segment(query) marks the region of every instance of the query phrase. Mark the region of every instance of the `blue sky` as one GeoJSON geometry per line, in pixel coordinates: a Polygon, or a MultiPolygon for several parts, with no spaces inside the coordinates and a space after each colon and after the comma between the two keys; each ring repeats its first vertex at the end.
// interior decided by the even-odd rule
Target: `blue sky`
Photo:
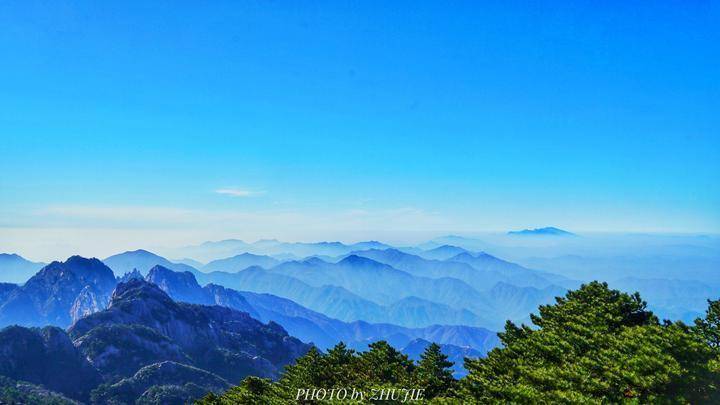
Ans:
{"type": "Polygon", "coordinates": [[[67,252],[91,243],[96,247],[189,242],[227,237],[305,239],[399,238],[449,232],[464,233],[553,225],[578,231],[720,232],[720,6],[715,2],[608,2],[601,7],[590,2],[482,2],[211,2],[127,2],[117,3],[12,1],[0,3],[0,246],[31,252],[62,246],[67,252]]]}

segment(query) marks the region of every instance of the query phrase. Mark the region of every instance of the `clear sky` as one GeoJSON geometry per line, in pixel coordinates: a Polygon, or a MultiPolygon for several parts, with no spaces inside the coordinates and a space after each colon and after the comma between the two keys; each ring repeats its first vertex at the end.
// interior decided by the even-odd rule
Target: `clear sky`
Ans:
{"type": "Polygon", "coordinates": [[[553,225],[575,231],[720,232],[720,3],[711,1],[655,2],[429,2],[255,1],[175,2],[38,2],[26,0],[0,2],[0,249],[42,258],[53,252],[104,253],[130,247],[170,245],[231,237],[250,239],[273,237],[293,240],[418,238],[437,233],[467,233],[553,225]]]}

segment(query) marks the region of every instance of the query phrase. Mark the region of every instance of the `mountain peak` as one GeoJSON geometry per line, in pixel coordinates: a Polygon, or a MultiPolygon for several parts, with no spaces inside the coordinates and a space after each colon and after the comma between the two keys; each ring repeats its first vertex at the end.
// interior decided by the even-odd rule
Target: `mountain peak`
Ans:
{"type": "Polygon", "coordinates": [[[542,227],[544,228],[526,229],[518,231],[512,231],[508,232],[508,235],[531,236],[576,236],[576,234],[554,227],[542,227]]]}
{"type": "Polygon", "coordinates": [[[361,266],[386,267],[387,266],[374,260],[354,254],[352,254],[337,263],[340,265],[361,266]]]}
{"type": "Polygon", "coordinates": [[[126,282],[118,284],[112,294],[108,308],[114,307],[124,303],[128,303],[139,299],[145,301],[153,300],[171,304],[173,303],[169,296],[156,285],[144,280],[136,279],[132,279],[126,282]]]}
{"type": "Polygon", "coordinates": [[[193,303],[209,303],[195,277],[191,272],[177,272],[159,265],[156,265],[151,269],[146,277],[146,281],[153,283],[176,300],[193,303]]]}

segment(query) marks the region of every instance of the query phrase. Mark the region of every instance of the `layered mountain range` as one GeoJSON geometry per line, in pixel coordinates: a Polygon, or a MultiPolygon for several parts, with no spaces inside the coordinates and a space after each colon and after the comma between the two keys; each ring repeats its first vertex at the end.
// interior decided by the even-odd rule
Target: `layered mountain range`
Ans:
{"type": "MultiPolygon", "coordinates": [[[[226,306],[193,304],[175,301],[156,285],[137,278],[108,286],[105,276],[112,271],[98,260],[73,257],[64,262],[51,263],[18,290],[29,299],[30,311],[39,311],[49,323],[66,324],[75,309],[70,296],[76,292],[80,297],[87,288],[100,294],[109,286],[110,296],[101,308],[96,308],[74,321],[67,331],[57,327],[47,326],[42,329],[11,325],[0,332],[0,374],[14,381],[36,384],[75,400],[99,403],[132,403],[141,398],[152,397],[156,403],[185,403],[210,391],[219,392],[238,382],[247,375],[275,378],[282,368],[307,351],[310,346],[291,336],[278,324],[273,322],[263,323],[247,313],[226,306]],[[43,293],[49,291],[63,299],[48,299],[43,293]],[[46,300],[32,300],[33,293],[46,300]]],[[[11,312],[19,307],[13,294],[11,312]]],[[[29,318],[24,324],[36,324],[37,320],[29,318]]],[[[7,301],[0,310],[5,315],[7,301]]]]}
{"type": "MultiPolygon", "coordinates": [[[[527,323],[529,314],[581,282],[549,271],[534,270],[475,249],[486,242],[452,235],[413,247],[394,247],[375,241],[348,244],[336,242],[290,243],[268,240],[250,243],[234,240],[208,243],[177,252],[183,260],[170,260],[145,250],[128,251],[100,260],[77,256],[43,265],[12,254],[0,255],[0,281],[0,300],[0,342],[0,384],[27,401],[118,403],[185,403],[207,392],[220,392],[249,374],[274,378],[281,369],[313,345],[326,350],[342,340],[350,347],[363,351],[370,343],[383,339],[415,359],[430,342],[436,342],[455,364],[455,376],[463,376],[462,358],[481,356],[500,342],[493,330],[501,330],[506,319],[527,323]],[[68,378],[53,379],[61,370],[69,374],[68,378]]],[[[689,319],[718,291],[714,284],[691,280],[644,277],[635,277],[619,272],[610,285],[631,292],[640,290],[662,317],[689,319]]],[[[714,263],[716,254],[705,249],[699,257],[703,265],[693,271],[707,273],[707,263],[714,263]]],[[[580,243],[585,237],[552,239],[538,238],[543,249],[558,240],[580,243]]],[[[686,253],[689,247],[672,247],[686,253]]],[[[536,239],[522,237],[523,244],[536,239]]]]}

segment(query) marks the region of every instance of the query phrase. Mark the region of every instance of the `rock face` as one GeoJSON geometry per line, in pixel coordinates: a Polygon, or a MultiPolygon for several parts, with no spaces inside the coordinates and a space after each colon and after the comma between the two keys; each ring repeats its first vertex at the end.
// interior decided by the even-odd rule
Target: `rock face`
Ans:
{"type": "Polygon", "coordinates": [[[191,303],[210,305],[214,303],[199,287],[195,278],[191,272],[177,272],[156,264],[148,273],[146,277],[146,281],[155,284],[168,294],[175,300],[191,303]]]}
{"type": "Polygon", "coordinates": [[[73,342],[76,346],[92,363],[110,383],[132,375],[146,365],[163,361],[172,361],[184,363],[192,363],[191,359],[184,353],[180,346],[167,337],[152,329],[141,325],[128,325],[119,324],[94,328],[73,342]]]}
{"type": "Polygon", "coordinates": [[[103,381],[100,375],[75,348],[68,336],[62,329],[55,327],[46,327],[42,329],[11,326],[0,331],[0,374],[9,378],[41,385],[53,391],[59,392],[71,398],[84,401],[88,399],[90,391],[103,381]]]}
{"type": "Polygon", "coordinates": [[[174,405],[183,405],[210,392],[220,393],[230,387],[229,383],[216,375],[194,367],[183,364],[167,361],[145,366],[131,377],[123,379],[115,384],[100,386],[93,394],[93,403],[131,403],[135,402],[174,405]]]}
{"type": "Polygon", "coordinates": [[[126,272],[123,276],[118,278],[118,282],[126,282],[132,279],[144,279],[144,276],[136,269],[134,269],[130,272],[126,272]]]}
{"type": "Polygon", "coordinates": [[[116,283],[115,277],[110,269],[97,259],[87,259],[76,255],[63,262],[54,262],[44,267],[23,285],[10,291],[0,305],[0,326],[14,324],[29,326],[55,325],[65,327],[69,325],[79,316],[97,311],[104,307],[116,283]]]}
{"type": "Polygon", "coordinates": [[[74,301],[71,307],[70,312],[71,319],[73,323],[81,318],[104,309],[108,303],[108,296],[105,294],[98,295],[90,285],[86,285],[74,301]]]}
{"type": "MultiPolygon", "coordinates": [[[[17,391],[22,384],[36,384],[49,392],[56,392],[78,401],[100,403],[127,403],[144,402],[170,404],[187,403],[210,392],[220,392],[239,382],[248,375],[275,378],[283,367],[305,353],[311,347],[288,335],[282,327],[272,322],[265,324],[252,318],[249,314],[221,306],[207,306],[174,301],[156,285],[136,278],[117,285],[106,305],[102,293],[115,285],[103,274],[110,270],[96,260],[70,258],[69,262],[53,264],[38,274],[29,289],[12,301],[48,318],[59,319],[63,308],[70,308],[64,316],[78,319],[67,333],[56,326],[42,329],[11,326],[0,331],[0,375],[7,380],[0,388],[17,391]],[[85,282],[85,287],[78,290],[76,282],[85,282]]],[[[197,297],[213,297],[195,284],[191,290],[192,274],[176,273],[166,269],[156,269],[153,275],[169,271],[162,283],[166,288],[197,297]]],[[[243,302],[242,297],[232,293],[222,295],[235,302],[243,302]]],[[[7,288],[11,295],[23,287],[7,288]]]]}
{"type": "Polygon", "coordinates": [[[107,309],[79,320],[68,331],[82,352],[108,377],[126,374],[129,369],[122,369],[122,363],[147,364],[163,360],[181,361],[213,373],[232,383],[236,383],[249,374],[274,378],[282,368],[307,351],[309,346],[288,335],[282,327],[275,323],[263,324],[246,313],[219,306],[206,306],[175,302],[154,284],[139,280],[132,280],[117,285],[107,309]]]}

